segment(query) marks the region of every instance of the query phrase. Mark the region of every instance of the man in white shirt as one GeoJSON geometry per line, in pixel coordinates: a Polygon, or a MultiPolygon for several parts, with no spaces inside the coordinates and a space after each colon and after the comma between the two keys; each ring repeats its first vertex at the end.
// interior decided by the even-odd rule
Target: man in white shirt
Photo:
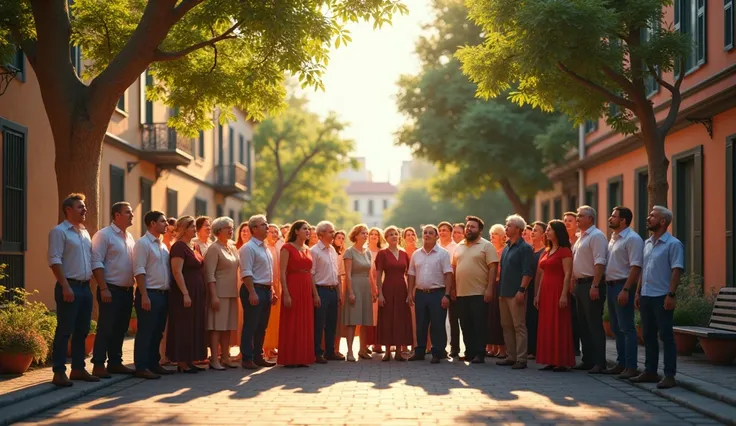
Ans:
{"type": "Polygon", "coordinates": [[[56,279],[55,294],[57,325],[55,333],[52,352],[53,370],[54,374],[52,384],[61,387],[73,386],[70,379],[91,382],[100,381],[98,377],[89,374],[85,368],[85,340],[89,332],[93,303],[93,299],[89,284],[92,275],[91,258],[91,238],[84,225],[87,211],[84,194],[70,194],[61,204],[66,219],[50,231],[48,241],[48,258],[50,267],[56,279]],[[66,377],[66,351],[71,336],[72,362],[70,377],[66,377]]]}
{"type": "Polygon", "coordinates": [[[168,293],[171,281],[170,276],[169,252],[165,244],[161,241],[161,237],[167,228],[167,219],[163,212],[157,211],[150,211],[145,214],[144,221],[147,227],[147,233],[137,241],[134,247],[134,271],[136,283],[135,306],[138,322],[138,330],[136,334],[134,351],[135,377],[147,379],[159,379],[161,375],[174,373],[160,366],[160,355],[159,348],[163,335],[166,323],[168,311],[168,293]]]}
{"type": "Polygon", "coordinates": [[[344,360],[344,356],[340,356],[335,353],[334,341],[337,328],[338,309],[342,304],[342,292],[340,286],[338,258],[337,252],[332,245],[335,233],[334,225],[327,221],[323,221],[316,225],[316,231],[320,241],[309,249],[312,255],[312,276],[321,302],[320,306],[314,308],[314,343],[316,362],[323,365],[329,360],[340,361],[344,360]],[[326,349],[321,346],[323,335],[326,349]]]}
{"type": "Polygon", "coordinates": [[[641,237],[629,227],[634,217],[632,211],[625,207],[619,206],[614,208],[609,219],[609,225],[613,232],[608,245],[608,253],[605,277],[606,278],[607,298],[611,327],[616,337],[617,365],[610,369],[605,370],[606,374],[615,374],[620,379],[629,379],[638,375],[637,362],[638,340],[634,316],[634,304],[636,288],[642,268],[644,243],[641,237]]]}
{"type": "Polygon", "coordinates": [[[131,205],[126,202],[117,202],[111,208],[111,225],[99,230],[92,239],[92,269],[97,285],[97,300],[99,304],[98,325],[92,360],[93,367],[93,375],[103,378],[110,378],[111,374],[133,374],[134,370],[123,365],[122,346],[129,324],[133,302],[134,279],[133,254],[135,242],[132,236],[127,230],[132,224],[133,216],[131,205]],[[108,367],[104,368],[107,360],[108,367]]]}
{"type": "Polygon", "coordinates": [[[416,329],[417,346],[414,354],[408,361],[425,360],[425,352],[428,330],[432,341],[432,359],[431,363],[436,364],[446,356],[447,337],[445,327],[447,311],[449,307],[453,281],[453,271],[448,251],[440,247],[437,243],[439,231],[434,225],[426,225],[423,229],[423,247],[412,254],[408,274],[409,295],[407,302],[411,305],[415,305],[416,329]]]}
{"type": "Polygon", "coordinates": [[[263,344],[272,304],[278,302],[273,287],[273,258],[265,243],[268,233],[268,223],[265,215],[256,215],[249,218],[248,225],[253,237],[239,249],[242,285],[240,291],[240,297],[243,310],[243,328],[241,338],[242,367],[253,371],[259,367],[271,367],[275,364],[263,358],[263,344]]]}
{"type": "Polygon", "coordinates": [[[605,284],[604,275],[607,259],[607,251],[608,243],[604,233],[595,227],[596,213],[591,206],[580,206],[577,213],[577,223],[581,232],[580,237],[573,246],[573,278],[575,282],[574,291],[577,304],[579,329],[582,346],[582,362],[574,369],[581,370],[589,370],[589,374],[601,374],[607,367],[605,350],[606,340],[602,319],[603,307],[606,295],[605,291],[599,289],[600,284],[605,284]]]}

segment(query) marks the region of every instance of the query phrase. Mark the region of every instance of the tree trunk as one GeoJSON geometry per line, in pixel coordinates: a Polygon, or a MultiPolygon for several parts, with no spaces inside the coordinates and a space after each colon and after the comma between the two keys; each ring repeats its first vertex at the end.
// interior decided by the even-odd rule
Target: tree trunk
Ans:
{"type": "Polygon", "coordinates": [[[665,153],[664,146],[664,137],[656,137],[651,142],[645,143],[648,160],[648,207],[650,212],[654,205],[668,207],[668,193],[669,189],[668,176],[669,161],[665,153]]]}
{"type": "Polygon", "coordinates": [[[272,195],[270,200],[267,205],[265,214],[269,222],[273,221],[274,214],[276,210],[276,207],[281,198],[285,188],[279,183],[276,190],[272,195]]]}
{"type": "Polygon", "coordinates": [[[512,205],[516,214],[522,216],[525,220],[530,221],[531,200],[522,200],[519,194],[517,193],[508,179],[504,178],[499,181],[499,184],[512,205]]]}

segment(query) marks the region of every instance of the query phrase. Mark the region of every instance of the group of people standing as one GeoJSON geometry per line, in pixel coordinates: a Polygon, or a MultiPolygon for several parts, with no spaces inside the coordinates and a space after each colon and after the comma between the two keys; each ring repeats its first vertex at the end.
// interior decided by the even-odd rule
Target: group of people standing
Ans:
{"type": "Polygon", "coordinates": [[[468,216],[463,224],[424,225],[420,248],[416,229],[390,226],[382,230],[359,224],[346,233],[325,220],[314,227],[302,219],[284,227],[268,223],[264,215],[254,215],[235,231],[233,219],[184,216],[175,220],[155,210],[144,215],[147,232],[136,243],[127,229],[132,225],[133,211],[125,201],[112,205],[111,224],[91,237],[84,227],[86,209],[83,194],[72,194],[61,203],[66,219],[49,234],[49,262],[56,278],[57,327],[53,351],[54,385],[71,386],[71,380],[96,381],[114,374],[131,374],[151,380],[174,372],[161,364],[176,363],[178,372],[194,374],[205,368],[197,364],[209,357],[210,370],[240,367],[251,370],[279,364],[292,369],[330,361],[370,359],[372,352],[384,353],[383,361],[420,361],[430,354],[432,364],[450,357],[483,364],[486,357],[498,357],[497,364],[523,370],[532,357],[546,370],[566,371],[572,368],[644,382],[658,381],[658,387],[674,387],[675,362],[672,323],[676,287],[683,267],[683,245],[667,232],[673,213],[662,207],[655,207],[646,220],[653,236],[645,242],[629,228],[633,214],[625,207],[615,207],[608,222],[613,232],[610,241],[595,226],[596,212],[587,205],[565,215],[564,220],[527,224],[521,216],[511,214],[504,225],[490,227],[490,240],[481,237],[486,224],[477,216],[468,216]],[[95,277],[100,316],[90,375],[84,367],[84,339],[88,333],[93,303],[89,282],[95,277]],[[606,369],[602,311],[607,297],[616,338],[618,365],[606,369]],[[122,345],[133,306],[138,320],[133,369],[123,366],[122,345]],[[647,359],[645,373],[637,373],[634,306],[641,308],[647,359]],[[657,377],[658,333],[665,345],[665,379],[657,377]],[[66,377],[66,344],[72,338],[72,370],[66,377]],[[578,338],[582,343],[582,363],[575,365],[578,338]],[[339,341],[347,338],[347,355],[339,353],[339,341]],[[355,335],[361,339],[357,356],[352,352],[355,335]],[[460,357],[460,330],[465,344],[464,356],[460,357]],[[240,355],[231,357],[231,346],[240,346],[240,355]],[[406,359],[410,345],[415,353],[406,359]]]}

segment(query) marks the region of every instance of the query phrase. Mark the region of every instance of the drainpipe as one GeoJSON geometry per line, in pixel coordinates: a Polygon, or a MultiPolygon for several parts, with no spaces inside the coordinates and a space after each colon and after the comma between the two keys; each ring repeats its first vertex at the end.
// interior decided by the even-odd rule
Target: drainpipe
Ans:
{"type": "MultiPolygon", "coordinates": [[[[578,205],[582,205],[585,204],[585,187],[584,170],[581,166],[577,171],[578,175],[578,205]]],[[[579,156],[579,160],[582,161],[585,157],[585,126],[580,124],[579,129],[578,148],[579,156]]]]}

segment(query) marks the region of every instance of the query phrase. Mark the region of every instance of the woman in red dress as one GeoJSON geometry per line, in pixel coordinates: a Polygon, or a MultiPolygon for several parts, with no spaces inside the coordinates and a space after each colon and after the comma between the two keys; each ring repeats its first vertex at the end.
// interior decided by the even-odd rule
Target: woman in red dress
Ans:
{"type": "Polygon", "coordinates": [[[312,264],[311,254],[306,244],[310,235],[310,226],[306,221],[298,220],[290,228],[287,241],[281,249],[280,258],[282,293],[282,304],[280,314],[277,363],[290,368],[299,367],[307,367],[315,362],[314,343],[314,307],[319,305],[320,300],[317,294],[317,290],[313,283],[311,272],[312,264]]]}
{"type": "Polygon", "coordinates": [[[563,221],[553,219],[546,228],[547,250],[542,256],[539,262],[535,283],[540,283],[537,287],[534,303],[539,311],[536,363],[547,365],[541,370],[567,371],[575,365],[575,358],[572,342],[572,318],[569,306],[570,298],[569,286],[572,270],[572,255],[569,238],[563,221]]]}
{"type": "Polygon", "coordinates": [[[375,264],[377,274],[378,294],[378,301],[377,340],[378,344],[386,346],[386,351],[382,361],[390,361],[392,345],[395,349],[395,361],[407,361],[402,355],[401,347],[411,345],[412,341],[411,310],[406,301],[408,296],[406,276],[410,260],[406,252],[399,247],[399,229],[393,226],[385,228],[384,235],[389,247],[378,252],[375,264]]]}
{"type": "MultiPolygon", "coordinates": [[[[402,233],[402,237],[403,247],[407,254],[410,260],[414,252],[417,250],[416,242],[417,240],[416,230],[412,227],[406,227],[402,233]]],[[[410,307],[412,326],[412,350],[416,345],[416,326],[415,309],[413,305],[410,307]]],[[[431,343],[428,338],[428,345],[431,345],[431,343]]]]}

